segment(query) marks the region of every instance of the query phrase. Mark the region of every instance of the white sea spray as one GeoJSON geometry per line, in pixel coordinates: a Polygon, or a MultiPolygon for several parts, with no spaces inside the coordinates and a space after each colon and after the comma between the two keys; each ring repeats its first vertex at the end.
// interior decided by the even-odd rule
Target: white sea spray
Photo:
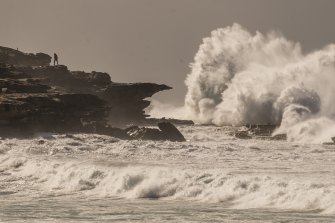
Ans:
{"type": "MultiPolygon", "coordinates": [[[[302,122],[307,122],[312,118],[326,118],[334,121],[335,109],[334,102],[335,88],[335,45],[330,45],[320,50],[307,54],[303,53],[299,44],[288,40],[280,33],[272,32],[265,35],[259,32],[252,34],[237,23],[230,27],[214,30],[209,37],[205,38],[191,65],[191,73],[187,76],[186,83],[188,90],[185,100],[185,106],[188,111],[188,117],[201,124],[230,125],[261,124],[270,124],[281,125],[280,132],[289,134],[289,138],[294,141],[296,137],[307,142],[321,143],[325,136],[316,134],[311,138],[300,131],[293,131],[289,128],[298,128],[302,122]]],[[[327,135],[328,139],[333,135],[327,135]]]]}

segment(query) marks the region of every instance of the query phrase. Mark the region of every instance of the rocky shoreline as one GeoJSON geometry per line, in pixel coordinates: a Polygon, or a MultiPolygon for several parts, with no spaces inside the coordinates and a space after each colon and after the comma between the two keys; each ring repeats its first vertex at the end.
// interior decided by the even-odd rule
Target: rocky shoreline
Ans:
{"type": "Polygon", "coordinates": [[[171,89],[168,85],[149,83],[117,83],[112,81],[109,74],[95,71],[89,73],[82,71],[71,71],[64,65],[51,66],[51,57],[43,53],[31,54],[5,47],[0,47],[0,137],[25,137],[33,135],[37,132],[44,132],[67,133],[76,132],[104,134],[124,139],[138,139],[184,141],[186,140],[177,129],[169,122],[165,121],[161,123],[156,120],[159,128],[138,127],[135,125],[147,125],[151,123],[143,110],[150,105],[150,101],[145,99],[158,92],[171,89]],[[123,129],[123,128],[130,125],[133,127],[123,129]]]}

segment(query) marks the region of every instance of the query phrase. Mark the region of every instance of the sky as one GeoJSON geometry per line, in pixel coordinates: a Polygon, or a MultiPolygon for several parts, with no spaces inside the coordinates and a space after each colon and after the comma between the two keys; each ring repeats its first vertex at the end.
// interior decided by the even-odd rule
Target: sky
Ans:
{"type": "Polygon", "coordinates": [[[301,43],[304,52],[309,52],[335,42],[334,14],[335,0],[52,0],[1,0],[0,13],[0,45],[15,48],[25,52],[44,52],[52,55],[55,51],[59,57],[59,62],[68,66],[70,70],[100,71],[109,73],[114,82],[151,82],[169,85],[175,89],[159,93],[155,98],[162,102],[177,105],[183,104],[186,89],[184,81],[190,70],[189,66],[198,50],[203,38],[209,36],[212,30],[238,23],[252,32],[259,31],[265,33],[272,30],[280,31],[289,39],[301,43]]]}

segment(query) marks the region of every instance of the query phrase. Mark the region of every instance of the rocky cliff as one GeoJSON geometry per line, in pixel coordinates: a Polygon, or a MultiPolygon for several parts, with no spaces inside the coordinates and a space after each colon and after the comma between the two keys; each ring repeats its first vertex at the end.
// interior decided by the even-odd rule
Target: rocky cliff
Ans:
{"type": "Polygon", "coordinates": [[[51,61],[51,57],[49,55],[42,53],[33,54],[31,53],[24,53],[20,51],[6,47],[1,47],[0,45],[0,62],[7,64],[18,66],[44,66],[49,65],[51,61]]]}
{"type": "Polygon", "coordinates": [[[0,135],[4,135],[7,131],[7,128],[12,128],[16,126],[18,131],[24,132],[28,129],[35,128],[31,131],[50,131],[85,130],[90,131],[99,127],[106,131],[105,126],[120,126],[130,124],[140,124],[145,123],[146,119],[143,109],[149,106],[150,102],[145,99],[160,91],[170,89],[168,86],[151,83],[113,83],[109,74],[95,71],[89,73],[81,71],[70,71],[65,65],[50,66],[51,56],[41,53],[29,54],[5,47],[0,47],[0,135]]]}
{"type": "Polygon", "coordinates": [[[95,71],[89,73],[81,71],[69,71],[67,67],[63,65],[59,65],[55,66],[23,67],[16,68],[20,71],[29,75],[34,79],[38,79],[41,83],[52,87],[53,91],[60,92],[83,94],[93,94],[106,101],[111,108],[108,117],[109,122],[115,126],[123,126],[127,124],[141,124],[146,122],[146,116],[143,110],[150,105],[150,102],[145,99],[161,91],[171,89],[169,86],[152,83],[120,83],[112,82],[109,74],[95,71]]]}

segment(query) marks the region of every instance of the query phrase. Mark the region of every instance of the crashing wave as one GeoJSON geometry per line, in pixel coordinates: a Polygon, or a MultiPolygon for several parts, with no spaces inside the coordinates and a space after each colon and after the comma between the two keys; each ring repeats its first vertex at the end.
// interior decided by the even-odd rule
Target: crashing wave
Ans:
{"type": "MultiPolygon", "coordinates": [[[[281,132],[290,133],[290,128],[301,122],[307,121],[311,118],[317,118],[321,117],[333,119],[335,112],[335,108],[333,104],[335,92],[335,45],[330,45],[321,50],[306,55],[302,51],[299,43],[295,43],[286,39],[282,34],[272,32],[265,35],[258,32],[252,34],[239,25],[235,23],[233,26],[215,30],[210,37],[204,39],[202,44],[191,65],[191,72],[185,81],[188,91],[185,100],[185,106],[190,112],[190,118],[199,123],[205,124],[228,125],[263,124],[281,125],[281,132]]],[[[295,136],[291,134],[290,138],[294,140],[295,136]]],[[[308,137],[305,141],[312,141],[308,137]]]]}

